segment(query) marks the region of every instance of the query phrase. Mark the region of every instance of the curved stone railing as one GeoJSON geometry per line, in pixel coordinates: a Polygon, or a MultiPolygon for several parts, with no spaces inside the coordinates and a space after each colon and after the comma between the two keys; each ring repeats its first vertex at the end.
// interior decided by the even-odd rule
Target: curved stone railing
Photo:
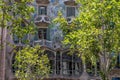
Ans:
{"type": "Polygon", "coordinates": [[[39,40],[35,41],[34,40],[33,45],[37,45],[38,43],[38,45],[47,47],[52,49],[56,49],[61,48],[62,49],[66,49],[70,47],[69,45],[67,46],[63,46],[63,44],[59,43],[55,43],[51,41],[43,39],[39,40]]]}
{"type": "Polygon", "coordinates": [[[48,41],[48,40],[43,39],[41,40],[34,41],[34,45],[38,44],[38,45],[42,46],[46,46],[47,47],[52,48],[52,41],[48,41]]]}

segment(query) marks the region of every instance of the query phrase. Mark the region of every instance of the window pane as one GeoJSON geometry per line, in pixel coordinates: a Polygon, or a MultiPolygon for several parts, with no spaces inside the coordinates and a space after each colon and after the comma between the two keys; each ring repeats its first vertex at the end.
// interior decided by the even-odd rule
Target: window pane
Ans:
{"type": "Polygon", "coordinates": [[[63,74],[66,74],[64,75],[68,74],[67,69],[67,62],[63,62],[63,74]]]}
{"type": "Polygon", "coordinates": [[[38,14],[41,15],[47,15],[47,7],[45,6],[39,6],[38,10],[38,14]]]}
{"type": "Polygon", "coordinates": [[[45,28],[43,31],[44,37],[45,40],[47,35],[46,34],[47,30],[45,28]]]}
{"type": "Polygon", "coordinates": [[[46,36],[47,30],[48,29],[39,29],[38,31],[38,35],[39,39],[46,39],[46,38],[47,34],[46,36]]]}
{"type": "Polygon", "coordinates": [[[56,56],[56,74],[58,74],[59,76],[61,68],[60,57],[60,53],[61,52],[57,51],[56,56]]]}
{"type": "Polygon", "coordinates": [[[67,7],[67,17],[74,16],[75,16],[75,7],[67,7]]]}
{"type": "Polygon", "coordinates": [[[59,50],[56,54],[56,60],[60,60],[60,53],[59,50]]]}
{"type": "Polygon", "coordinates": [[[42,39],[43,35],[42,37],[42,31],[40,30],[39,29],[38,34],[39,39],[42,39]]]}
{"type": "Polygon", "coordinates": [[[63,61],[72,61],[72,55],[67,54],[70,52],[66,52],[62,54],[62,57],[63,61]]]}
{"type": "Polygon", "coordinates": [[[60,74],[60,69],[61,71],[60,65],[60,61],[56,61],[56,74],[60,74]]]}
{"type": "Polygon", "coordinates": [[[55,56],[53,52],[48,50],[47,51],[46,49],[45,54],[47,54],[47,55],[50,60],[54,60],[55,58],[55,56]]]}
{"type": "Polygon", "coordinates": [[[53,74],[54,74],[54,73],[55,65],[54,67],[55,61],[54,60],[50,60],[50,73],[53,74]]]}
{"type": "Polygon", "coordinates": [[[91,76],[93,76],[95,71],[95,67],[93,66],[91,62],[86,62],[86,66],[88,74],[91,76]]]}

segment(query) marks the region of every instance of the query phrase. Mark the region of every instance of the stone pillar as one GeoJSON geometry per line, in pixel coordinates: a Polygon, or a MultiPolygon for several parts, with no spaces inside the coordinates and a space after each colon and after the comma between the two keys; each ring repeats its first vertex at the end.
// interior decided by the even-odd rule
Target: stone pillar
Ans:
{"type": "Polygon", "coordinates": [[[94,68],[95,72],[94,76],[97,76],[97,65],[95,65],[95,70],[94,68]]]}
{"type": "Polygon", "coordinates": [[[73,61],[74,63],[73,58],[73,54],[72,56],[72,76],[74,76],[73,72],[74,74],[73,67],[74,67],[73,64],[74,64],[73,61]]]}
{"type": "Polygon", "coordinates": [[[1,47],[0,45],[0,80],[5,80],[5,75],[6,65],[5,61],[6,63],[6,45],[7,47],[6,43],[7,39],[6,41],[7,32],[7,28],[6,27],[2,27],[1,30],[0,34],[1,32],[0,39],[1,37],[0,43],[1,47]]]}
{"type": "Polygon", "coordinates": [[[62,64],[62,52],[60,52],[60,74],[61,76],[63,72],[62,69],[63,71],[62,64]]]}
{"type": "Polygon", "coordinates": [[[55,58],[54,67],[55,67],[54,71],[54,75],[56,75],[56,52],[54,52],[55,58]]]}
{"type": "Polygon", "coordinates": [[[80,78],[80,80],[88,80],[89,79],[89,75],[88,74],[86,71],[86,65],[87,64],[83,63],[83,72],[80,78]]]}

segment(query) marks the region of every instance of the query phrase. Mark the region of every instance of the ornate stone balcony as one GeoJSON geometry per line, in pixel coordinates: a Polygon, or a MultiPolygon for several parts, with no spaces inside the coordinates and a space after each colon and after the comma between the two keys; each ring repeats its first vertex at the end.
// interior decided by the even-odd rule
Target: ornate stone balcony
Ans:
{"type": "Polygon", "coordinates": [[[69,17],[66,17],[66,19],[68,23],[68,24],[73,23],[71,22],[75,19],[74,18],[73,16],[69,17]]]}
{"type": "Polygon", "coordinates": [[[55,43],[51,41],[43,39],[35,41],[34,41],[33,45],[35,45],[40,44],[38,45],[42,46],[56,50],[57,49],[67,49],[71,46],[68,46],[70,45],[63,47],[63,45],[59,43],[55,43]]]}
{"type": "Polygon", "coordinates": [[[109,75],[110,80],[112,80],[113,77],[120,77],[120,69],[116,68],[114,69],[112,69],[109,75]]]}
{"type": "Polygon", "coordinates": [[[50,48],[52,48],[52,41],[50,41],[42,39],[43,40],[40,40],[34,41],[34,45],[40,44],[38,45],[43,46],[50,48]]]}
{"type": "Polygon", "coordinates": [[[39,4],[49,4],[51,2],[48,0],[36,0],[36,3],[39,4]]]}
{"type": "Polygon", "coordinates": [[[110,75],[114,76],[115,74],[115,76],[119,75],[120,77],[120,69],[112,69],[110,73],[110,75]]]}
{"type": "Polygon", "coordinates": [[[74,1],[76,0],[64,0],[64,4],[66,5],[75,6],[78,4],[74,1]]]}
{"type": "Polygon", "coordinates": [[[50,20],[48,16],[46,15],[38,15],[40,16],[36,16],[34,21],[37,26],[41,28],[47,28],[50,23],[50,20]]]}

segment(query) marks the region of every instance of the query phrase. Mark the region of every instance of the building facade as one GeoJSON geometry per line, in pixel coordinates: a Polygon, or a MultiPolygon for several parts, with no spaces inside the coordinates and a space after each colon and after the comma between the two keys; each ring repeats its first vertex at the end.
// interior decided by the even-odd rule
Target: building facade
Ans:
{"type": "MultiPolygon", "coordinates": [[[[76,52],[72,55],[67,54],[70,52],[69,47],[64,47],[62,43],[60,42],[62,41],[64,36],[63,35],[62,31],[59,29],[59,25],[51,23],[53,22],[51,21],[57,17],[59,11],[61,11],[61,12],[66,19],[67,19],[68,23],[71,23],[74,17],[75,18],[78,14],[79,10],[77,9],[81,6],[79,4],[75,3],[75,0],[35,0],[33,4],[35,7],[34,21],[35,25],[38,29],[36,35],[30,37],[31,39],[31,45],[35,45],[38,44],[46,49],[46,52],[50,60],[51,68],[51,72],[48,79],[45,80],[101,80],[98,73],[100,68],[100,63],[98,60],[97,65],[98,66],[92,66],[90,62],[86,64],[83,64],[81,60],[77,55],[77,52],[76,52]]],[[[12,66],[14,59],[14,54],[12,51],[14,50],[9,47],[7,47],[7,54],[8,52],[6,59],[6,80],[15,80],[14,71],[12,66]]],[[[119,77],[113,80],[120,80],[120,69],[116,68],[117,69],[113,69],[113,70],[110,75],[111,75],[110,78],[111,79],[114,77],[119,77]]],[[[10,42],[17,45],[18,46],[22,46],[23,43],[19,43],[18,39],[16,37],[12,37],[8,35],[7,37],[9,41],[10,42]]],[[[120,60],[120,55],[118,58],[119,62],[120,60]]],[[[120,64],[120,62],[117,63],[120,64]]],[[[27,37],[26,35],[25,38],[27,37]]]]}

